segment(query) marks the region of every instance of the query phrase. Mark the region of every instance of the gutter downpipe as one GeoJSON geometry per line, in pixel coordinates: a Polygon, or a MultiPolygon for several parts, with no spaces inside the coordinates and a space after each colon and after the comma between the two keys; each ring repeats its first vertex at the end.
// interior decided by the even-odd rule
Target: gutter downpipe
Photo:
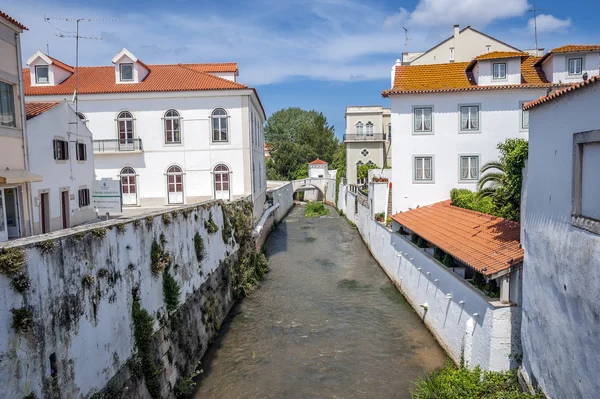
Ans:
{"type": "MultiPolygon", "coordinates": [[[[24,146],[24,156],[25,170],[29,172],[29,153],[28,138],[26,122],[26,112],[24,96],[24,89],[22,59],[20,37],[20,33],[15,33],[15,38],[17,50],[18,74],[19,89],[21,112],[21,118],[24,146]]],[[[26,182],[27,193],[27,197],[29,212],[28,211],[30,235],[34,235],[33,226],[33,202],[31,188],[31,182],[26,182]]]]}

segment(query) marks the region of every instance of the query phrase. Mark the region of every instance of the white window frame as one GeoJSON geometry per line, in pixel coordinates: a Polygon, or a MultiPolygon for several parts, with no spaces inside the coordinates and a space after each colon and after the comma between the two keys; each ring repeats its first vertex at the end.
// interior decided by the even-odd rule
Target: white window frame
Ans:
{"type": "Polygon", "coordinates": [[[493,80],[506,80],[507,78],[507,63],[505,62],[501,62],[499,63],[493,63],[492,66],[492,72],[493,80]],[[501,76],[500,74],[496,75],[496,66],[500,67],[503,66],[504,68],[504,74],[501,76]]]}
{"type": "MultiPolygon", "coordinates": [[[[413,184],[431,184],[435,183],[435,156],[432,154],[421,154],[417,155],[412,155],[412,176],[413,184]],[[431,178],[429,179],[421,178],[423,179],[417,179],[417,161],[421,159],[425,159],[430,157],[431,161],[431,178]]],[[[424,171],[424,162],[423,160],[423,173],[424,171]]]]}
{"type": "Polygon", "coordinates": [[[459,154],[458,159],[458,179],[459,183],[470,183],[477,182],[480,176],[481,162],[481,158],[480,154],[466,153],[468,154],[459,154]],[[472,158],[477,158],[477,166],[476,177],[472,177],[470,176],[466,178],[462,178],[462,162],[463,158],[469,158],[468,165],[469,171],[469,175],[471,175],[471,166],[472,158]]]}
{"type": "Polygon", "coordinates": [[[571,224],[575,227],[583,229],[596,234],[600,235],[600,221],[593,219],[582,214],[583,174],[583,153],[585,144],[595,144],[600,143],[600,130],[594,130],[590,131],[575,133],[573,136],[573,154],[572,177],[572,199],[571,224]]]}
{"type": "Polygon", "coordinates": [[[46,84],[50,84],[49,67],[49,65],[36,65],[35,68],[35,78],[36,84],[44,85],[46,84]],[[45,68],[47,72],[47,81],[43,82],[39,80],[39,75],[38,70],[42,69],[45,68]]]}
{"type": "Polygon", "coordinates": [[[355,134],[358,135],[364,135],[364,126],[361,121],[358,121],[355,125],[355,134]]]}
{"type": "Polygon", "coordinates": [[[412,106],[412,129],[413,135],[425,135],[434,134],[434,109],[432,105],[421,105],[417,106],[412,106]],[[430,121],[430,129],[425,129],[425,124],[424,113],[428,108],[431,116],[430,121]],[[416,125],[417,115],[418,111],[420,111],[420,116],[423,122],[423,130],[416,130],[416,125]]]}
{"type": "Polygon", "coordinates": [[[131,82],[135,80],[134,77],[134,64],[132,63],[122,63],[120,64],[119,65],[119,78],[121,82],[131,82]],[[123,67],[126,66],[130,66],[131,68],[131,79],[124,79],[123,76],[123,67]]]}
{"type": "MultiPolygon", "coordinates": [[[[459,133],[466,134],[477,133],[481,132],[481,104],[458,104],[458,121],[459,133]],[[476,129],[471,128],[467,129],[462,129],[462,109],[466,107],[471,108],[477,108],[477,114],[478,128],[476,129]]],[[[469,115],[468,123],[470,124],[471,119],[469,115]]],[[[470,109],[469,114],[470,116],[470,109]]]]}
{"type": "Polygon", "coordinates": [[[172,108],[166,111],[163,117],[164,140],[164,144],[168,146],[177,145],[182,145],[182,118],[180,113],[176,109],[172,108]],[[168,138],[168,129],[167,125],[170,120],[171,122],[171,134],[173,140],[169,141],[168,138]],[[178,128],[173,130],[173,122],[178,120],[178,128]],[[167,114],[171,112],[175,112],[176,116],[168,116],[167,114]],[[178,140],[174,140],[176,134],[178,136],[178,140]]]}
{"type": "Polygon", "coordinates": [[[374,134],[374,124],[370,121],[368,121],[365,125],[365,135],[369,136],[373,136],[374,134]]]}
{"type": "Polygon", "coordinates": [[[229,114],[225,108],[219,107],[212,110],[210,117],[210,125],[211,143],[220,144],[225,144],[229,142],[229,114]],[[219,135],[219,140],[215,140],[215,135],[214,122],[215,118],[219,120],[219,125],[217,130],[219,135]],[[215,113],[221,109],[226,115],[215,115],[215,113]],[[225,120],[225,132],[223,132],[223,128],[220,121],[225,120]],[[225,139],[223,139],[223,133],[225,136],[225,139]]]}
{"type": "Polygon", "coordinates": [[[527,127],[523,127],[524,117],[525,113],[527,113],[528,117],[529,118],[529,111],[523,109],[524,105],[530,101],[521,101],[519,104],[519,109],[520,107],[519,114],[519,123],[518,121],[520,131],[525,132],[529,131],[529,120],[528,118],[528,123],[527,127]]]}
{"type": "Polygon", "coordinates": [[[583,74],[584,65],[583,64],[583,58],[581,57],[571,57],[567,59],[567,72],[569,76],[579,76],[583,74]],[[575,60],[579,60],[579,72],[571,72],[571,61],[577,61],[575,60]]]}

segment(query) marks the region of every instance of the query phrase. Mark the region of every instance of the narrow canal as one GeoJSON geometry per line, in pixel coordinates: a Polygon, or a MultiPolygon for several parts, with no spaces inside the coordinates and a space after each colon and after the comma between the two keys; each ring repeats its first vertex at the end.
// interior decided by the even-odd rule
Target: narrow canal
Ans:
{"type": "Polygon", "coordinates": [[[266,244],[271,270],[259,290],[237,304],[222,327],[220,336],[209,349],[200,367],[203,371],[198,380],[196,398],[409,398],[414,381],[443,364],[445,355],[418,317],[394,287],[361,240],[359,233],[331,208],[331,215],[319,218],[304,218],[304,206],[297,206],[269,237],[266,244]]]}

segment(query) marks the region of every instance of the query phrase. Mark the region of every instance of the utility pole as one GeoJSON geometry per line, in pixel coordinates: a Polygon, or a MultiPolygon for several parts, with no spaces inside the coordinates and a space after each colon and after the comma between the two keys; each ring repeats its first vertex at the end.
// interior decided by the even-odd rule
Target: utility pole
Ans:
{"type": "Polygon", "coordinates": [[[538,46],[537,25],[537,15],[538,11],[546,11],[543,9],[538,9],[536,6],[536,0],[533,0],[533,8],[526,10],[529,12],[533,12],[534,28],[535,48],[536,52],[536,56],[539,56],[538,51],[538,46]]]}

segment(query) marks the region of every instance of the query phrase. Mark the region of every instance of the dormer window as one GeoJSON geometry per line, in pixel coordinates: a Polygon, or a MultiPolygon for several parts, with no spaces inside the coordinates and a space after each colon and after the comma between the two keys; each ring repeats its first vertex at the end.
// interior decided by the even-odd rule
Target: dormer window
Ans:
{"type": "Polygon", "coordinates": [[[41,84],[48,84],[49,82],[49,67],[46,65],[41,65],[39,66],[35,66],[35,75],[36,83],[41,84]]]}
{"type": "Polygon", "coordinates": [[[582,58],[572,58],[568,60],[568,71],[569,75],[581,75],[582,73],[582,58]]]}
{"type": "Polygon", "coordinates": [[[506,79],[506,63],[494,63],[493,66],[493,79],[495,80],[499,80],[506,79]]]}
{"type": "Polygon", "coordinates": [[[132,81],[134,80],[133,75],[133,63],[121,63],[123,64],[119,64],[120,72],[120,80],[123,81],[132,81]]]}

